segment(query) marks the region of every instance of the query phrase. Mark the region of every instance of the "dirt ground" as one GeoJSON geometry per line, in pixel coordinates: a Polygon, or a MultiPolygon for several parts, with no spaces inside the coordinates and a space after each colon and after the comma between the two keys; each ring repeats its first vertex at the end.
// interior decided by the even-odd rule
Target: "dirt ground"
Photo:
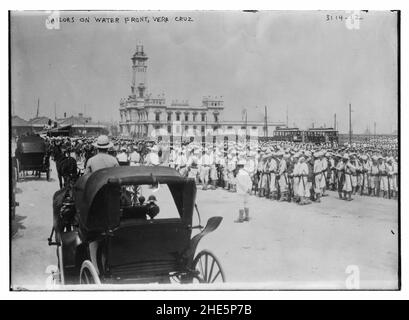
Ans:
{"type": "MultiPolygon", "coordinates": [[[[332,192],[318,204],[299,206],[293,203],[271,201],[251,196],[249,202],[251,222],[235,223],[238,213],[240,199],[237,194],[218,189],[213,191],[198,191],[197,201],[203,225],[210,216],[223,216],[223,221],[219,228],[204,238],[200,244],[198,250],[206,248],[214,253],[219,259],[226,275],[228,288],[273,289],[346,289],[351,270],[358,271],[360,289],[396,289],[398,284],[398,202],[393,200],[355,196],[354,201],[348,202],[337,199],[336,194],[332,192]]],[[[48,275],[45,273],[47,266],[57,264],[55,247],[49,247],[47,241],[52,225],[52,197],[58,186],[55,168],[52,161],[51,181],[47,182],[43,174],[42,179],[27,178],[17,184],[16,200],[21,204],[16,211],[16,219],[13,225],[15,233],[11,242],[12,257],[12,286],[16,289],[28,288],[44,289],[48,275]]],[[[162,213],[170,200],[158,193],[162,213]]]]}

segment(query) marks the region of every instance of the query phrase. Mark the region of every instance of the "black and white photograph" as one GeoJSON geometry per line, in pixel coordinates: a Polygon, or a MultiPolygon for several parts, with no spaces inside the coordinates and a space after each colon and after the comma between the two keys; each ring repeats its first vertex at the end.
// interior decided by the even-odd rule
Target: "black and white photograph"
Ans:
{"type": "Polygon", "coordinates": [[[400,12],[396,10],[302,10],[90,11],[9,11],[9,56],[10,284],[10,291],[119,290],[401,290],[400,246],[400,12]]]}

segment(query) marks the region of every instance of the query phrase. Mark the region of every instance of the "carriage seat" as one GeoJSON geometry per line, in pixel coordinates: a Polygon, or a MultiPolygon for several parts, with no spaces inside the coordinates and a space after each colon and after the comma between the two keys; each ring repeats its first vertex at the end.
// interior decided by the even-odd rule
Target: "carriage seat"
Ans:
{"type": "Polygon", "coordinates": [[[166,275],[173,271],[177,271],[180,267],[178,261],[184,251],[189,245],[191,232],[187,225],[180,219],[171,219],[165,219],[141,221],[136,221],[132,219],[123,221],[120,226],[109,239],[109,255],[107,260],[113,277],[124,280],[128,278],[136,279],[153,276],[153,277],[166,275]]]}
{"type": "Polygon", "coordinates": [[[135,206],[129,207],[124,207],[122,210],[122,219],[139,219],[146,220],[147,215],[149,211],[149,209],[147,206],[143,205],[139,205],[135,206]]]}

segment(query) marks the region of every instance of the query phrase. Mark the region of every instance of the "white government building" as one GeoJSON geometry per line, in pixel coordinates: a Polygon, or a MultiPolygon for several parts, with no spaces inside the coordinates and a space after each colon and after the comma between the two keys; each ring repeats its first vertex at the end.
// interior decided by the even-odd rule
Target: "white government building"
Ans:
{"type": "Polygon", "coordinates": [[[284,123],[274,122],[276,123],[259,121],[227,121],[223,120],[224,103],[222,97],[203,97],[201,106],[192,106],[186,101],[174,101],[168,106],[164,95],[160,95],[155,97],[147,93],[147,87],[146,80],[148,56],[146,54],[142,45],[136,45],[136,51],[131,59],[132,63],[132,73],[131,94],[127,98],[121,99],[119,111],[120,111],[120,135],[127,137],[144,138],[162,136],[184,136],[203,135],[227,134],[225,133],[234,134],[240,130],[248,135],[257,136],[272,136],[276,127],[285,125],[284,123]]]}

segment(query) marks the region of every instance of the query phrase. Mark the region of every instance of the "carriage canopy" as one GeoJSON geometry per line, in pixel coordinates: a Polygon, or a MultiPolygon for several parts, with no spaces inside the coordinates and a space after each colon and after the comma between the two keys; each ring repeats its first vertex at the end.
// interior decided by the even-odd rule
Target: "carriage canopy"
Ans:
{"type": "Polygon", "coordinates": [[[44,140],[44,139],[37,135],[32,135],[30,136],[24,136],[20,138],[17,142],[17,152],[21,154],[30,153],[45,153],[46,151],[46,144],[44,140]]]}
{"type": "Polygon", "coordinates": [[[114,229],[119,226],[120,216],[120,200],[121,186],[132,185],[150,185],[158,183],[167,185],[171,193],[181,219],[187,224],[191,225],[195,201],[196,193],[196,186],[194,180],[182,177],[176,170],[166,167],[134,166],[132,167],[118,167],[102,169],[79,178],[74,189],[74,195],[75,203],[79,217],[80,228],[86,232],[103,232],[114,229]]]}

